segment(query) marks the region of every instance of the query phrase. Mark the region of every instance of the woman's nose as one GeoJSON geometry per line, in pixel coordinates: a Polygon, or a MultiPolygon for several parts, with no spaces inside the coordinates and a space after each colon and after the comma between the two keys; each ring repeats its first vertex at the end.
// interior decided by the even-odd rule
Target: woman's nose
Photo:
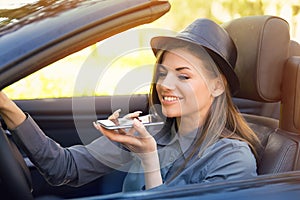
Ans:
{"type": "Polygon", "coordinates": [[[161,87],[167,88],[165,89],[175,89],[176,82],[175,84],[176,78],[172,75],[168,74],[163,80],[159,81],[159,85],[160,83],[161,87]]]}

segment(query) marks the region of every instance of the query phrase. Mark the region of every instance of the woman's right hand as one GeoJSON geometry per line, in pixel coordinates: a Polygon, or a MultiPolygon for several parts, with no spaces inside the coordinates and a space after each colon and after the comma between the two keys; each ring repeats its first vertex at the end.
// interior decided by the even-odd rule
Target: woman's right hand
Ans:
{"type": "Polygon", "coordinates": [[[26,118],[26,116],[22,110],[10,99],[9,99],[3,91],[0,91],[0,114],[2,118],[5,122],[8,128],[12,130],[13,129],[14,129],[22,123],[26,118]]]}
{"type": "Polygon", "coordinates": [[[5,105],[8,101],[8,98],[4,92],[0,91],[0,111],[1,113],[1,109],[5,107],[5,105]]]}

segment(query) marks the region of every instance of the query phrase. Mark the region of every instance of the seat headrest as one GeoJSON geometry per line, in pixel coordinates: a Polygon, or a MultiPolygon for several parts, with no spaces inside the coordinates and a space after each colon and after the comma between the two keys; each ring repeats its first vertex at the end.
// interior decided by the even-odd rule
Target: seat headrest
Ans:
{"type": "Polygon", "coordinates": [[[283,83],[282,88],[283,96],[281,104],[281,114],[279,127],[284,130],[300,134],[300,78],[300,56],[291,56],[287,61],[283,76],[283,83]]]}
{"type": "Polygon", "coordinates": [[[289,28],[289,24],[284,19],[274,16],[249,16],[232,20],[222,25],[228,32],[237,46],[238,56],[235,71],[240,81],[240,90],[237,94],[236,97],[249,99],[252,100],[264,102],[276,102],[281,100],[281,86],[283,67],[288,57],[290,41],[289,28]]]}
{"type": "Polygon", "coordinates": [[[297,41],[291,40],[290,43],[289,53],[289,57],[294,56],[300,56],[300,45],[297,41]]]}

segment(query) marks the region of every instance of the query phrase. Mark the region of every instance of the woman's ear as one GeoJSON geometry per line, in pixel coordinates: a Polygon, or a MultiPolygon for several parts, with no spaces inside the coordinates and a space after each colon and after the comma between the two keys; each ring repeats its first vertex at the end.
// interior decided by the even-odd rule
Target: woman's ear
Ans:
{"type": "Polygon", "coordinates": [[[216,97],[222,94],[225,90],[225,84],[227,84],[226,79],[222,75],[212,80],[211,85],[211,93],[213,97],[216,97]]]}

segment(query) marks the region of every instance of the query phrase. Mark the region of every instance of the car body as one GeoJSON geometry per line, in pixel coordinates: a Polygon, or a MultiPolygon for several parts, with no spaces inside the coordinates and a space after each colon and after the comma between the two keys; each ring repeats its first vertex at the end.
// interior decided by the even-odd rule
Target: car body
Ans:
{"type": "MultiPolygon", "coordinates": [[[[71,1],[39,1],[29,7],[34,9],[30,15],[26,12],[24,17],[16,18],[12,15],[7,18],[7,25],[0,28],[0,90],[33,73],[78,51],[93,45],[98,42],[104,45],[108,38],[127,30],[146,23],[151,23],[165,14],[170,8],[170,3],[165,0],[106,0],[100,1],[75,0],[71,1]]],[[[252,179],[231,181],[207,184],[196,184],[171,188],[161,191],[149,191],[121,193],[122,178],[124,173],[116,172],[85,185],[77,188],[66,186],[51,186],[45,181],[31,162],[22,154],[30,171],[32,180],[33,198],[45,197],[91,199],[202,199],[300,199],[300,171],[294,171],[275,174],[262,175],[252,179]]],[[[125,112],[132,112],[138,110],[148,113],[148,105],[147,94],[135,94],[119,95],[112,94],[108,95],[93,95],[58,98],[50,98],[23,100],[15,100],[16,104],[32,116],[47,135],[65,147],[77,144],[86,144],[99,137],[99,133],[93,128],[92,123],[98,119],[105,119],[116,109],[121,107],[125,112]]],[[[82,75],[77,77],[73,87],[78,89],[84,83],[89,83],[94,90],[100,73],[104,73],[106,77],[113,75],[87,68],[91,63],[87,61],[79,71],[82,75]]],[[[121,48],[122,43],[118,43],[114,48],[121,48]]],[[[7,191],[1,191],[1,196],[7,195],[7,191]]],[[[0,187],[7,183],[3,180],[0,187]]],[[[124,49],[125,53],[131,49],[124,49]]],[[[69,70],[63,73],[71,73],[69,70]]],[[[141,84],[145,84],[143,78],[141,84]]],[[[26,10],[26,5],[22,8],[26,10]]]]}

